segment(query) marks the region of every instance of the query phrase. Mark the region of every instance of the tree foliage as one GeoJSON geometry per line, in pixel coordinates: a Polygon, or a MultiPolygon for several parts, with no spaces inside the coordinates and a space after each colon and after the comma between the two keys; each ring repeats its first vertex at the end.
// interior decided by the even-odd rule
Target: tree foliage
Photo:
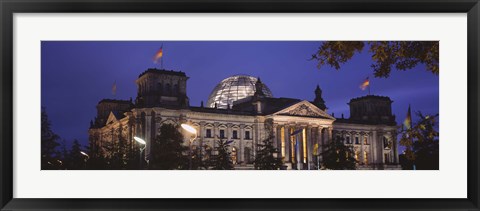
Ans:
{"type": "Polygon", "coordinates": [[[45,170],[50,169],[56,169],[60,168],[60,163],[58,162],[59,154],[56,149],[59,144],[58,142],[60,138],[57,134],[55,134],[51,128],[51,124],[47,114],[45,108],[42,107],[41,114],[41,169],[45,170]]]}
{"type": "Polygon", "coordinates": [[[352,170],[356,169],[356,161],[354,157],[354,152],[352,147],[345,145],[342,138],[336,137],[331,141],[326,144],[324,152],[320,153],[322,157],[322,167],[327,169],[336,170],[352,170]]]}
{"type": "Polygon", "coordinates": [[[434,169],[439,169],[439,133],[436,129],[437,119],[438,115],[424,115],[420,112],[417,112],[416,114],[419,120],[409,128],[406,129],[400,132],[401,134],[400,145],[405,146],[405,158],[416,166],[416,169],[423,169],[427,170],[434,169]]]}
{"type": "Polygon", "coordinates": [[[216,145],[214,149],[214,154],[210,156],[210,162],[213,170],[230,170],[234,169],[233,163],[231,159],[231,153],[228,149],[229,145],[232,141],[228,141],[220,139],[221,140],[218,140],[216,145]]]}
{"type": "Polygon", "coordinates": [[[69,156],[65,159],[67,169],[72,170],[86,169],[86,162],[88,161],[88,157],[82,154],[81,155],[82,148],[78,140],[74,140],[71,148],[68,154],[69,156]]]}
{"type": "Polygon", "coordinates": [[[178,128],[170,124],[163,124],[160,128],[160,135],[155,138],[152,143],[151,148],[151,155],[149,163],[149,169],[169,170],[178,169],[188,169],[188,157],[186,156],[188,153],[188,147],[183,145],[184,136],[179,132],[178,128]]]}
{"type": "Polygon", "coordinates": [[[262,170],[279,170],[282,165],[282,161],[279,155],[279,151],[274,147],[273,139],[274,140],[273,136],[271,136],[266,139],[262,141],[262,143],[257,144],[258,151],[255,157],[254,164],[255,169],[262,170]]]}
{"type": "Polygon", "coordinates": [[[322,43],[317,52],[312,55],[312,59],[318,61],[317,67],[320,68],[328,65],[338,70],[342,64],[346,63],[349,60],[357,53],[360,53],[366,44],[370,47],[369,51],[372,55],[373,64],[371,66],[374,72],[375,77],[389,77],[390,74],[393,67],[401,71],[411,69],[419,64],[423,64],[426,66],[426,70],[436,75],[439,74],[439,41],[371,41],[367,42],[359,41],[327,41],[322,43]]]}

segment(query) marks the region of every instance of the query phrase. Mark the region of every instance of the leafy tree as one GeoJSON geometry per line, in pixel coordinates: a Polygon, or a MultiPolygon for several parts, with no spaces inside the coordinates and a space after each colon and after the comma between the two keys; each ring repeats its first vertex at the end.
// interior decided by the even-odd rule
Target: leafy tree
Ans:
{"type": "Polygon", "coordinates": [[[280,157],[279,155],[278,157],[279,151],[274,147],[273,140],[273,136],[270,136],[257,145],[258,150],[254,161],[254,165],[255,169],[262,170],[275,170],[279,169],[282,165],[282,161],[280,157]]]}
{"type": "Polygon", "coordinates": [[[127,141],[121,137],[117,140],[112,140],[112,152],[109,158],[108,157],[109,167],[111,169],[121,170],[132,169],[138,169],[139,167],[139,152],[130,150],[130,148],[127,141]]]}
{"type": "Polygon", "coordinates": [[[47,170],[50,169],[59,169],[58,157],[58,153],[56,150],[57,146],[59,146],[58,139],[59,141],[59,136],[53,132],[51,128],[51,124],[48,118],[48,116],[44,107],[42,107],[41,114],[41,169],[47,170]]]}
{"type": "Polygon", "coordinates": [[[192,169],[208,169],[208,158],[206,146],[204,146],[204,149],[200,148],[200,147],[193,150],[192,155],[192,169]]]}
{"type": "Polygon", "coordinates": [[[392,67],[403,71],[414,67],[419,64],[426,64],[426,70],[437,75],[439,74],[439,41],[371,41],[367,42],[359,41],[326,41],[328,42],[323,42],[316,53],[312,55],[312,59],[318,61],[318,68],[328,65],[338,70],[341,64],[345,63],[353,57],[356,53],[360,53],[366,44],[370,47],[369,51],[372,55],[373,64],[370,66],[373,68],[375,77],[389,77],[392,67]]]}
{"type": "Polygon", "coordinates": [[[231,159],[231,153],[228,149],[229,145],[232,141],[227,141],[221,139],[217,141],[217,145],[214,150],[217,153],[215,153],[211,156],[210,156],[212,169],[217,170],[230,170],[234,169],[233,163],[231,159]]]}
{"type": "Polygon", "coordinates": [[[406,147],[405,154],[406,159],[411,162],[415,165],[416,169],[430,170],[435,169],[439,169],[439,132],[435,129],[438,115],[424,115],[420,112],[415,113],[419,117],[419,121],[411,126],[411,128],[407,128],[399,133],[401,134],[400,144],[406,147]]]}
{"type": "Polygon", "coordinates": [[[356,161],[354,157],[354,153],[353,148],[345,145],[342,138],[336,137],[325,146],[325,151],[321,153],[322,157],[322,166],[327,169],[338,170],[352,170],[356,169],[356,161]]]}
{"type": "Polygon", "coordinates": [[[183,136],[176,127],[170,124],[163,124],[160,128],[160,135],[155,138],[152,143],[151,148],[151,157],[149,163],[149,169],[160,169],[164,170],[177,169],[188,169],[188,156],[185,155],[188,154],[188,147],[184,146],[183,143],[184,138],[183,136]]]}
{"type": "Polygon", "coordinates": [[[86,168],[86,163],[88,159],[88,157],[87,157],[81,153],[82,150],[79,141],[75,139],[73,142],[67,161],[67,169],[73,170],[84,169],[86,168]]]}

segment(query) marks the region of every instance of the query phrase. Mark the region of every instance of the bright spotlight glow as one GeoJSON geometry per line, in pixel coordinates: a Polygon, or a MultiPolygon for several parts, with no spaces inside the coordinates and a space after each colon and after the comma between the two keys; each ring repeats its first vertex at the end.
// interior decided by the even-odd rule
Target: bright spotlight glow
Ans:
{"type": "Polygon", "coordinates": [[[197,134],[197,130],[191,126],[187,124],[181,124],[181,127],[190,133],[195,134],[197,134]]]}
{"type": "Polygon", "coordinates": [[[134,140],[141,144],[146,145],[146,142],[142,139],[138,137],[134,137],[134,140]]]}
{"type": "Polygon", "coordinates": [[[88,157],[90,156],[86,153],[82,151],[80,151],[81,154],[88,157]]]}

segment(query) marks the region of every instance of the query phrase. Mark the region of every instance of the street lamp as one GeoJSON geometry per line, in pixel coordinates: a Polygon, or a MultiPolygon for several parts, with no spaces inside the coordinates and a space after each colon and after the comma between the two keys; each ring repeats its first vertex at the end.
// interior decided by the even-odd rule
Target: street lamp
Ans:
{"type": "Polygon", "coordinates": [[[85,156],[84,163],[85,161],[85,170],[87,167],[87,160],[89,159],[89,155],[86,153],[82,151],[80,151],[81,154],[85,156]]]}
{"type": "MultiPolygon", "coordinates": [[[[134,139],[136,142],[142,145],[143,145],[143,147],[139,147],[140,151],[140,160],[139,158],[140,164],[140,166],[141,170],[143,166],[142,157],[142,153],[146,147],[146,141],[141,138],[135,136],[134,139]]],[[[148,165],[148,161],[144,158],[144,159],[147,163],[148,165]]]]}
{"type": "Polygon", "coordinates": [[[197,137],[197,130],[193,127],[187,124],[181,124],[181,127],[188,132],[192,134],[194,134],[194,138],[192,138],[189,142],[189,168],[191,171],[192,167],[192,146],[193,142],[197,137]]]}

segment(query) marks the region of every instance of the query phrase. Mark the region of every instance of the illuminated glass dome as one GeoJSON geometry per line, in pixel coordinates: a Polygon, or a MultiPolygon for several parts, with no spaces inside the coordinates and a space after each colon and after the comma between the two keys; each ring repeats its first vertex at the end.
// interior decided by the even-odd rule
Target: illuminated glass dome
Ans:
{"type": "MultiPolygon", "coordinates": [[[[207,104],[208,107],[215,107],[215,103],[217,103],[217,108],[222,108],[226,109],[228,105],[232,105],[234,101],[236,101],[254,95],[256,89],[254,84],[257,82],[257,78],[251,76],[245,75],[235,75],[222,80],[219,84],[215,86],[208,99],[207,104]]],[[[263,83],[262,90],[266,97],[273,97],[273,96],[269,88],[263,83]]]]}

